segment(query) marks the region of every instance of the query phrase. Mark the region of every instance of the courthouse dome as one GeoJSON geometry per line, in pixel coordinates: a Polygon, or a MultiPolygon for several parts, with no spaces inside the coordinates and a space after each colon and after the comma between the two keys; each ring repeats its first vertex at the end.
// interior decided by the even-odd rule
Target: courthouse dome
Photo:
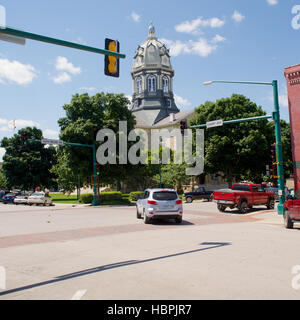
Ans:
{"type": "Polygon", "coordinates": [[[147,68],[147,67],[151,68],[155,67],[156,68],[161,68],[168,69],[173,71],[171,66],[170,59],[169,51],[164,44],[157,39],[155,35],[155,29],[152,23],[150,23],[147,40],[139,46],[135,53],[133,67],[133,72],[141,68],[147,68]]]}

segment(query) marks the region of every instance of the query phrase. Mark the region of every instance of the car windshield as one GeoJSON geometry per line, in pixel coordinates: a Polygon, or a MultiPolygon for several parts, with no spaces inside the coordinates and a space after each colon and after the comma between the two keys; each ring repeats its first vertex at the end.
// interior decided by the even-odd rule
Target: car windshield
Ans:
{"type": "Polygon", "coordinates": [[[43,193],[35,193],[33,194],[32,195],[32,196],[41,197],[45,196],[44,195],[43,193]]]}
{"type": "Polygon", "coordinates": [[[15,194],[8,194],[5,196],[15,196],[15,194]]]}
{"type": "Polygon", "coordinates": [[[234,185],[232,189],[232,190],[239,191],[246,191],[250,192],[250,186],[248,185],[242,185],[236,184],[238,185],[234,185]]]}
{"type": "Polygon", "coordinates": [[[154,192],[153,195],[153,199],[160,201],[176,200],[177,198],[178,197],[176,192],[168,191],[161,191],[157,192],[154,192]]]}

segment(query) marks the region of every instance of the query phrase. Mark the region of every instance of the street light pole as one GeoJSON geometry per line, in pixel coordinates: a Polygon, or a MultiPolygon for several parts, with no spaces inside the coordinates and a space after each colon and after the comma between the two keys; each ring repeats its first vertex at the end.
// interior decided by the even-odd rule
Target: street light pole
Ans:
{"type": "Polygon", "coordinates": [[[214,83],[219,83],[240,84],[263,85],[268,85],[273,87],[274,105],[273,119],[275,123],[275,134],[277,151],[278,179],[278,187],[279,197],[278,214],[283,216],[283,207],[286,197],[285,193],[284,180],[283,156],[282,153],[282,138],[281,133],[280,114],[280,110],[278,94],[278,82],[275,80],[271,82],[265,82],[243,81],[233,81],[215,80],[213,81],[209,81],[202,83],[205,85],[211,85],[214,83]]]}

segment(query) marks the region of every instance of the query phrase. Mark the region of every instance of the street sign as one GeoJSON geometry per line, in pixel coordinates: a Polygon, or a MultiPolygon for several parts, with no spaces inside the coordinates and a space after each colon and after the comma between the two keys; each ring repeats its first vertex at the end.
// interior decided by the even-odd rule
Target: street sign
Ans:
{"type": "Polygon", "coordinates": [[[9,35],[4,34],[0,34],[0,40],[9,42],[17,44],[24,45],[26,44],[26,40],[25,38],[9,35]]]}
{"type": "Polygon", "coordinates": [[[41,140],[41,143],[45,145],[64,145],[64,142],[62,140],[48,139],[45,139],[41,140]]]}
{"type": "Polygon", "coordinates": [[[208,128],[220,127],[224,125],[224,121],[222,120],[217,120],[215,121],[207,122],[206,125],[207,129],[208,128]]]}

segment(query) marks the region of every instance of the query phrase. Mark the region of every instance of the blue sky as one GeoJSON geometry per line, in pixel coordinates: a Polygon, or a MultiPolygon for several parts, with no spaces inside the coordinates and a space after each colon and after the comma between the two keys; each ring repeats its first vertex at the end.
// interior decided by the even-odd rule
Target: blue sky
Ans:
{"type": "MultiPolygon", "coordinates": [[[[279,86],[282,118],[289,121],[286,91],[286,85],[283,73],[285,67],[300,63],[300,30],[292,26],[292,19],[298,19],[292,12],[293,7],[300,4],[300,0],[192,0],[180,1],[150,0],[107,1],[91,0],[82,1],[60,0],[45,1],[31,0],[24,1],[10,0],[1,0],[0,4],[6,8],[6,25],[18,29],[102,48],[106,37],[120,40],[121,52],[126,54],[126,59],[121,61],[121,75],[119,79],[104,76],[104,56],[29,40],[23,46],[0,41],[0,89],[1,95],[0,138],[12,136],[18,129],[28,125],[35,125],[44,131],[45,138],[57,138],[59,130],[57,120],[65,115],[61,106],[69,102],[73,94],[87,92],[92,95],[98,91],[123,93],[131,96],[132,90],[131,69],[136,48],[146,39],[149,22],[153,21],[157,37],[163,41],[171,51],[172,65],[175,71],[174,88],[178,107],[182,110],[194,108],[208,100],[214,101],[219,98],[229,96],[233,93],[241,93],[260,105],[269,113],[273,111],[272,87],[262,86],[228,85],[220,84],[208,87],[201,85],[206,80],[248,80],[267,81],[278,80],[279,86]],[[11,120],[16,120],[16,131],[12,127],[11,120]]],[[[5,151],[0,149],[0,161],[5,151]]]]}

